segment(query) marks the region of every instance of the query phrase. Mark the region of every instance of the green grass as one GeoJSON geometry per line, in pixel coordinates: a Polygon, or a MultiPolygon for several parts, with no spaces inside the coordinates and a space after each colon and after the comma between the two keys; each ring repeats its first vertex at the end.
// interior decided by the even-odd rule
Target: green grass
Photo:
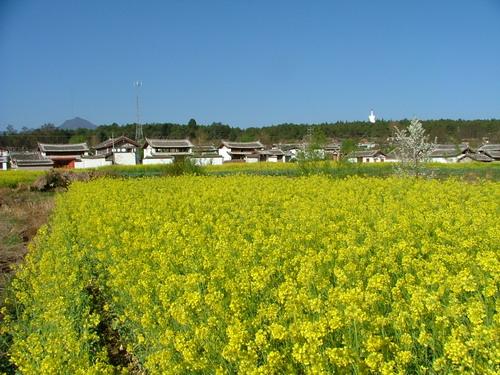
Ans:
{"type": "MultiPolygon", "coordinates": [[[[70,170],[74,173],[86,173],[97,170],[100,174],[113,176],[134,178],[139,177],[166,176],[188,174],[204,174],[222,176],[241,174],[255,175],[294,176],[321,174],[328,175],[335,178],[342,178],[350,176],[381,177],[387,177],[394,174],[395,163],[344,163],[326,162],[288,163],[242,163],[226,164],[218,166],[197,167],[186,163],[178,163],[163,165],[108,166],[97,169],[90,169],[70,170]]],[[[434,163],[426,165],[425,169],[428,175],[435,178],[463,178],[468,180],[481,179],[500,181],[500,163],[447,164],[434,163]]],[[[45,171],[23,171],[11,170],[0,172],[0,187],[14,188],[23,185],[31,185],[45,171]]]]}
{"type": "Polygon", "coordinates": [[[9,170],[7,171],[0,171],[0,188],[2,187],[9,188],[13,188],[17,187],[21,184],[30,184],[34,182],[39,176],[44,174],[44,171],[38,171],[16,170],[9,170]]]}

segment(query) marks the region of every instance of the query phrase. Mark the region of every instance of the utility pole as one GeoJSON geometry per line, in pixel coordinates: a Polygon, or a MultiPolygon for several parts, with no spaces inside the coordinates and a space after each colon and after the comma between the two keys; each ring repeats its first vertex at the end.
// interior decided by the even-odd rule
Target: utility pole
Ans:
{"type": "Polygon", "coordinates": [[[140,108],[139,104],[140,104],[139,100],[140,88],[142,85],[142,81],[135,81],[134,85],[136,89],[136,128],[135,139],[138,143],[139,142],[143,141],[144,138],[143,131],[140,119],[140,108]]]}

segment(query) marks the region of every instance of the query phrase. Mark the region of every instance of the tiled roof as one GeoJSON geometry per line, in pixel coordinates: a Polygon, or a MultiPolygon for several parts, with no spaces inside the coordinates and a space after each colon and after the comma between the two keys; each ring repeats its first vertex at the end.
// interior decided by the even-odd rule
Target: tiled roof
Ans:
{"type": "Polygon", "coordinates": [[[260,154],[267,155],[273,155],[277,156],[284,155],[284,152],[282,150],[278,149],[269,149],[271,150],[266,150],[260,151],[260,154]]]}
{"type": "Polygon", "coordinates": [[[143,158],[145,159],[174,159],[174,156],[170,155],[161,155],[155,154],[157,155],[153,155],[145,157],[143,158]]]}
{"type": "Polygon", "coordinates": [[[478,151],[486,152],[487,151],[500,151],[500,144],[485,144],[478,148],[478,151]]]}
{"type": "Polygon", "coordinates": [[[217,153],[197,153],[195,154],[191,154],[191,157],[194,158],[222,158],[222,156],[217,153]]]}
{"type": "Polygon", "coordinates": [[[250,155],[256,153],[252,150],[247,150],[249,151],[233,151],[227,153],[230,155],[250,155]]]}
{"type": "Polygon", "coordinates": [[[299,149],[299,150],[304,149],[304,144],[278,144],[279,148],[284,151],[288,151],[292,150],[299,149]]]}
{"type": "Polygon", "coordinates": [[[484,154],[485,154],[492,158],[496,160],[499,160],[500,158],[500,151],[485,151],[484,154]]]}
{"type": "Polygon", "coordinates": [[[340,150],[341,146],[340,144],[336,143],[331,143],[324,146],[324,150],[333,150],[337,151],[340,150]]]}
{"type": "Polygon", "coordinates": [[[89,150],[89,149],[86,143],[70,144],[52,144],[38,143],[39,150],[43,152],[85,152],[89,150]]]}
{"type": "Polygon", "coordinates": [[[145,147],[148,143],[151,147],[156,148],[192,148],[194,145],[187,139],[180,140],[168,139],[154,139],[146,138],[145,147]]]}
{"type": "Polygon", "coordinates": [[[38,152],[14,152],[10,154],[13,163],[19,166],[30,165],[45,165],[49,166],[53,165],[53,161],[47,158],[45,158],[38,152]]]}
{"type": "Polygon", "coordinates": [[[250,142],[237,142],[221,141],[222,145],[228,147],[228,148],[247,149],[259,149],[264,147],[264,146],[260,141],[250,142]]]}
{"type": "Polygon", "coordinates": [[[197,145],[193,147],[193,152],[196,153],[217,153],[218,151],[218,149],[213,145],[197,145]]]}
{"type": "Polygon", "coordinates": [[[118,147],[123,148],[129,149],[130,148],[139,147],[137,146],[136,145],[134,141],[134,144],[129,143],[125,143],[117,145],[118,147]]]}
{"type": "Polygon", "coordinates": [[[105,141],[100,143],[93,148],[96,149],[103,149],[113,147],[113,145],[119,145],[123,147],[128,147],[128,145],[132,146],[133,147],[139,147],[139,144],[133,140],[125,136],[121,136],[116,138],[111,138],[105,141]]]}
{"type": "Polygon", "coordinates": [[[464,144],[455,145],[451,144],[437,144],[432,152],[430,156],[433,157],[450,157],[457,156],[464,153],[470,149],[468,145],[464,144]]]}
{"type": "Polygon", "coordinates": [[[386,155],[379,150],[370,150],[368,151],[356,151],[348,155],[349,158],[366,157],[374,157],[380,154],[385,156],[386,155]]]}
{"type": "Polygon", "coordinates": [[[463,158],[468,157],[473,160],[483,162],[490,162],[495,160],[485,154],[479,153],[466,153],[463,158]]]}

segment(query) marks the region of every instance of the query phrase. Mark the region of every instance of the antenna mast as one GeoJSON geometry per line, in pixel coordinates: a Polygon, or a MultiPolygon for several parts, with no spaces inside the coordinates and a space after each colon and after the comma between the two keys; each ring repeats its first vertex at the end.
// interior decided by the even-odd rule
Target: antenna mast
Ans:
{"type": "Polygon", "coordinates": [[[142,85],[142,81],[137,81],[133,83],[136,89],[136,129],[135,140],[139,142],[143,140],[144,139],[142,126],[140,120],[140,113],[139,100],[140,88],[142,85]]]}

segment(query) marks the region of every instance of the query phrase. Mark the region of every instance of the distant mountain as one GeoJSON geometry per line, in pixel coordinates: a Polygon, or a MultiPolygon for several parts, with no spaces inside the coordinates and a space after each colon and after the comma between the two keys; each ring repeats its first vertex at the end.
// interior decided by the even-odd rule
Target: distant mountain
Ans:
{"type": "Polygon", "coordinates": [[[89,121],[78,117],[69,120],[67,120],[60,125],[59,128],[72,130],[81,128],[90,129],[95,129],[97,126],[89,121]]]}

